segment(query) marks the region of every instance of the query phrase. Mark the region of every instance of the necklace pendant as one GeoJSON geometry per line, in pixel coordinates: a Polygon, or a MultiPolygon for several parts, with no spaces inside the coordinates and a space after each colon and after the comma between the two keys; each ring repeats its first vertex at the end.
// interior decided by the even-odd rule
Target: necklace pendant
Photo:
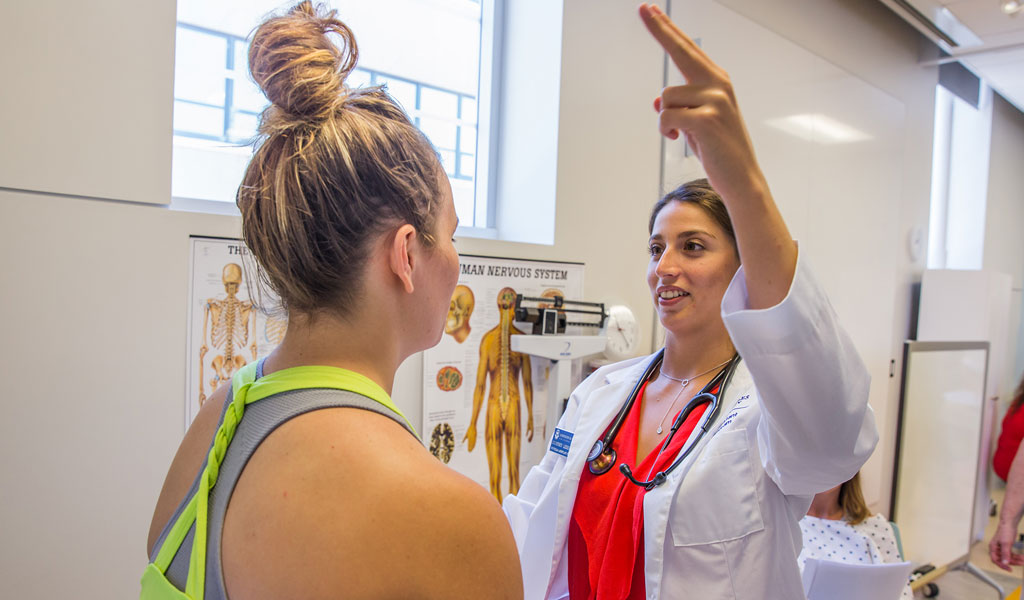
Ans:
{"type": "Polygon", "coordinates": [[[662,434],[663,430],[661,426],[659,426],[656,433],[659,435],[662,434]]]}

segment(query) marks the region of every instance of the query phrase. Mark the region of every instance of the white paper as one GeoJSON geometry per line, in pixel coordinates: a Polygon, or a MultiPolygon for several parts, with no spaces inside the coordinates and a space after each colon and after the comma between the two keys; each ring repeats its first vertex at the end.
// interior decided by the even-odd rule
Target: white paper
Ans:
{"type": "Polygon", "coordinates": [[[907,584],[912,567],[910,562],[878,564],[852,564],[816,559],[807,559],[803,572],[803,587],[808,600],[898,600],[907,584]]]}

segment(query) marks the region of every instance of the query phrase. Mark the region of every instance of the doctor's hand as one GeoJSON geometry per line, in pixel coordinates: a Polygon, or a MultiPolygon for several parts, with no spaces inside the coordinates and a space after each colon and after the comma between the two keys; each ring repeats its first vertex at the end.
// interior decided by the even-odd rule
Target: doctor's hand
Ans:
{"type": "Polygon", "coordinates": [[[475,424],[471,424],[467,430],[464,436],[463,441],[468,441],[468,446],[467,451],[472,451],[475,446],[477,434],[475,424]]]}
{"type": "Polygon", "coordinates": [[[1004,570],[1011,571],[1011,565],[1024,565],[1024,555],[1016,554],[1012,552],[1012,544],[1014,543],[1017,532],[1017,528],[1015,524],[1009,523],[1004,523],[1001,519],[998,526],[989,545],[990,557],[992,562],[1004,570]]]}
{"type": "Polygon", "coordinates": [[[721,195],[728,205],[730,198],[745,196],[751,190],[767,189],[767,184],[757,162],[752,143],[745,127],[728,74],[712,61],[694,41],[679,29],[659,7],[642,3],[639,8],[640,17],[651,34],[665,50],[685,80],[685,85],[666,87],[654,102],[654,108],[659,114],[659,128],[662,135],[674,140],[682,134],[701,161],[712,187],[721,195]]]}

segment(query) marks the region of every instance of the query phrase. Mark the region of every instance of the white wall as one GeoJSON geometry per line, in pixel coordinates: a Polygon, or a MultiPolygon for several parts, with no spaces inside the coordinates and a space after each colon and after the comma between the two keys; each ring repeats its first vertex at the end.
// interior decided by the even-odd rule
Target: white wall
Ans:
{"type": "MultiPolygon", "coordinates": [[[[0,499],[0,571],[11,598],[133,598],[145,559],[145,538],[160,483],[182,433],[188,234],[234,236],[240,227],[236,218],[175,212],[160,207],[0,189],[0,280],[4,284],[0,362],[6,385],[0,422],[0,499]]],[[[566,0],[564,7],[556,188],[558,200],[554,246],[460,239],[460,251],[467,253],[586,262],[585,298],[634,306],[641,323],[651,323],[653,314],[644,282],[646,219],[659,187],[660,147],[650,103],[662,85],[662,55],[636,20],[634,3],[615,0],[566,0]]],[[[907,106],[895,241],[873,239],[874,231],[864,231],[864,242],[902,246],[902,234],[912,225],[927,225],[934,71],[918,68],[918,35],[878,4],[845,0],[762,0],[724,3],[885,92],[907,106]]],[[[148,98],[149,90],[115,88],[143,105],[157,125],[127,142],[120,135],[104,136],[91,129],[67,130],[48,143],[55,150],[46,167],[57,176],[92,164],[66,148],[87,148],[91,159],[122,156],[127,145],[144,173],[157,172],[158,193],[135,173],[125,173],[125,180],[139,183],[137,191],[95,189],[86,181],[61,193],[149,202],[168,194],[172,57],[169,44],[136,44],[120,19],[94,32],[93,43],[112,55],[131,50],[153,78],[166,77],[166,100],[148,98]]],[[[896,291],[892,323],[876,324],[891,332],[891,356],[897,359],[909,325],[911,287],[923,267],[899,253],[892,257],[896,291]]],[[[400,370],[394,398],[414,423],[420,421],[420,366],[414,358],[400,370]]],[[[173,39],[173,1],[134,4],[123,13],[173,39]]],[[[29,86],[0,95],[0,115],[41,105],[29,86]]],[[[0,144],[9,155],[32,141],[31,132],[0,120],[0,144]]],[[[97,69],[83,89],[92,94],[123,76],[115,69],[97,69]]],[[[30,55],[2,65],[28,78],[36,66],[30,55]]],[[[0,177],[0,188],[39,187],[0,177]]],[[[891,434],[891,401],[878,419],[891,434]]],[[[53,40],[58,51],[74,56],[76,46],[53,40]]],[[[50,5],[68,9],[77,3],[59,0],[50,5]]],[[[1001,189],[1022,189],[1012,177],[1001,189]]],[[[640,347],[648,347],[651,331],[647,326],[640,347]]],[[[818,264],[819,269],[841,269],[844,265],[818,264]]],[[[888,398],[898,393],[892,378],[888,398]]]]}
{"type": "MultiPolygon", "coordinates": [[[[906,285],[900,282],[904,265],[910,263],[900,222],[907,163],[911,164],[930,148],[931,122],[924,129],[910,113],[919,111],[918,102],[930,106],[937,71],[917,67],[917,34],[907,35],[903,46],[889,47],[886,59],[896,61],[924,92],[913,96],[882,75],[876,63],[859,64],[846,36],[820,40],[799,25],[809,9],[819,25],[841,16],[852,38],[871,45],[886,45],[888,37],[873,24],[889,14],[884,8],[864,14],[782,2],[765,6],[763,2],[688,0],[673,8],[673,16],[687,24],[706,50],[730,72],[760,161],[782,212],[808,263],[813,267],[872,376],[871,399],[883,437],[873,457],[862,471],[863,488],[869,503],[882,508],[889,495],[891,458],[896,402],[889,385],[890,361],[899,356],[893,353],[894,296],[906,285]],[[794,116],[814,123],[819,128],[810,130],[795,126],[794,116]],[[823,135],[839,126],[849,128],[846,136],[823,135]]],[[[913,183],[927,195],[928,180],[913,183]]]]}
{"type": "Polygon", "coordinates": [[[1000,96],[993,95],[991,138],[983,264],[984,269],[1006,273],[1012,277],[1009,338],[1006,377],[998,391],[1004,410],[1011,399],[1012,394],[1024,373],[1024,303],[1022,299],[1022,283],[1024,279],[1024,168],[1024,115],[1000,96]]]}
{"type": "Polygon", "coordinates": [[[0,570],[7,585],[5,596],[27,598],[136,598],[149,522],[166,469],[182,436],[189,234],[228,236],[239,233],[236,218],[169,211],[161,207],[4,191],[0,191],[0,268],[4,297],[0,328],[0,362],[5,383],[0,424],[0,570]]]}

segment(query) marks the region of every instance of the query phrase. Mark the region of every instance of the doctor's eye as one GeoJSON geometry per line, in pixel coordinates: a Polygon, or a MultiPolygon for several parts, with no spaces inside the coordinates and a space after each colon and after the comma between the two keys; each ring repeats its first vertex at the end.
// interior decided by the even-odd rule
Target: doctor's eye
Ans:
{"type": "Polygon", "coordinates": [[[657,257],[661,255],[663,251],[663,249],[660,245],[656,244],[651,244],[648,248],[648,253],[653,257],[657,257]]]}
{"type": "Polygon", "coordinates": [[[689,240],[683,244],[683,249],[686,251],[697,251],[704,250],[705,246],[699,241],[695,240],[689,240]]]}

